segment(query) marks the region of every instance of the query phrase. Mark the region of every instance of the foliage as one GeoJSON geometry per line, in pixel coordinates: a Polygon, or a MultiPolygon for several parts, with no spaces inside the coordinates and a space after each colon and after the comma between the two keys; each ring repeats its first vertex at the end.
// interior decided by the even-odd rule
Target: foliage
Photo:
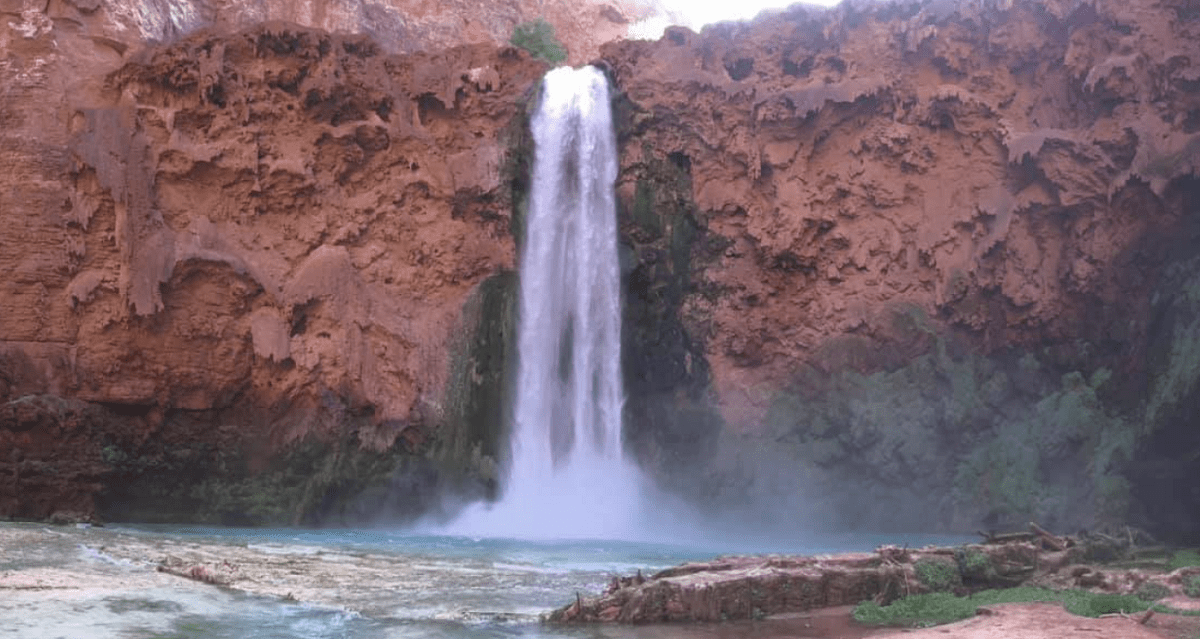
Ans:
{"type": "Polygon", "coordinates": [[[945,592],[913,595],[898,600],[887,606],[881,606],[873,601],[862,602],[853,611],[854,619],[860,623],[872,625],[908,625],[920,627],[952,622],[972,616],[978,604],[945,592]]]}
{"type": "Polygon", "coordinates": [[[1097,594],[1084,591],[1065,591],[1063,595],[1063,605],[1068,612],[1087,617],[1097,617],[1107,614],[1141,612],[1150,607],[1150,603],[1135,595],[1103,594],[1097,594]]]}
{"type": "Polygon", "coordinates": [[[655,212],[654,190],[649,180],[637,180],[633,205],[630,210],[634,220],[644,231],[656,237],[662,234],[663,228],[662,221],[655,212]]]}
{"type": "Polygon", "coordinates": [[[959,497],[991,504],[995,512],[1005,519],[1039,518],[1042,513],[1061,511],[1072,502],[1090,499],[1101,519],[1120,519],[1126,510],[1129,498],[1129,485],[1119,471],[1132,455],[1137,433],[1124,419],[1107,412],[1097,393],[1109,378],[1109,371],[1100,368],[1087,378],[1077,371],[1062,376],[1059,389],[1046,395],[1021,417],[998,424],[990,438],[973,447],[957,470],[957,484],[964,493],[959,497]],[[1070,469],[1072,457],[1089,481],[1076,486],[1069,482],[1048,482],[1047,469],[1070,469]],[[999,468],[1006,469],[1002,474],[994,471],[999,468]]]}
{"type": "Polygon", "coordinates": [[[919,560],[913,565],[919,581],[931,591],[947,591],[961,584],[961,580],[958,568],[955,563],[928,558],[919,560]]]}
{"type": "Polygon", "coordinates": [[[1134,593],[1137,597],[1145,601],[1155,601],[1170,596],[1170,589],[1162,584],[1151,582],[1147,582],[1138,587],[1134,593]]]}
{"type": "Polygon", "coordinates": [[[1200,574],[1194,574],[1183,579],[1183,592],[1188,596],[1194,598],[1200,598],[1200,574]]]}
{"type": "Polygon", "coordinates": [[[1200,566],[1200,550],[1196,549],[1185,549],[1173,553],[1167,565],[1167,570],[1172,571],[1186,567],[1196,567],[1200,566]]]}
{"type": "Polygon", "coordinates": [[[111,466],[118,466],[124,464],[127,460],[127,456],[121,448],[115,445],[109,444],[103,446],[101,450],[101,457],[105,464],[111,466]]]}
{"type": "Polygon", "coordinates": [[[539,19],[519,24],[514,30],[510,40],[512,45],[527,51],[535,58],[543,60],[551,64],[559,64],[567,59],[567,51],[557,38],[553,26],[543,19],[539,19]]]}
{"type": "Polygon", "coordinates": [[[977,549],[965,548],[955,550],[955,559],[958,565],[962,580],[987,583],[996,579],[998,575],[996,568],[987,554],[977,549]]]}
{"type": "MultiPolygon", "coordinates": [[[[866,498],[894,506],[895,516],[914,516],[918,510],[903,503],[912,498],[932,505],[940,496],[947,517],[961,522],[982,520],[995,529],[1023,525],[1031,519],[1053,527],[1121,521],[1128,508],[1131,488],[1123,473],[1136,445],[1139,428],[1105,401],[1112,374],[1105,368],[1085,368],[1087,360],[1065,362],[1058,352],[1011,352],[987,357],[939,331],[919,307],[892,307],[890,331],[903,337],[896,344],[928,344],[928,350],[914,357],[908,349],[850,335],[831,340],[821,347],[816,368],[833,371],[829,376],[798,370],[790,387],[774,393],[764,421],[770,439],[788,450],[828,493],[835,490],[872,491],[866,498]]],[[[1086,343],[1071,352],[1086,351],[1086,343]]]]}
{"type": "Polygon", "coordinates": [[[965,619],[975,615],[978,607],[1009,603],[1061,602],[1066,610],[1074,614],[1089,617],[1097,617],[1104,614],[1140,612],[1150,607],[1150,603],[1134,595],[1097,594],[1079,590],[1058,591],[1026,586],[1016,588],[982,591],[970,597],[957,597],[949,593],[941,592],[908,596],[898,600],[887,606],[881,606],[870,600],[857,605],[853,613],[855,620],[864,624],[926,627],[965,619]]]}
{"type": "Polygon", "coordinates": [[[402,442],[387,451],[371,451],[350,439],[331,443],[309,438],[295,443],[280,452],[267,468],[252,471],[245,451],[223,451],[210,444],[162,448],[149,446],[137,449],[108,444],[99,451],[110,467],[110,487],[100,508],[123,519],[151,523],[187,521],[226,525],[291,525],[314,522],[326,514],[341,513],[347,502],[365,494],[368,487],[384,486],[414,458],[401,449],[402,442]]]}
{"type": "Polygon", "coordinates": [[[1174,286],[1164,288],[1170,302],[1163,305],[1165,318],[1163,331],[1167,337],[1166,351],[1158,357],[1166,362],[1153,377],[1153,386],[1147,404],[1144,423],[1147,430],[1157,428],[1175,412],[1200,379],[1200,320],[1195,312],[1200,305],[1200,279],[1194,275],[1198,264],[1193,260],[1172,265],[1164,275],[1164,280],[1175,282],[1174,286]]]}
{"type": "Polygon", "coordinates": [[[853,613],[855,620],[861,623],[873,625],[895,625],[923,627],[956,621],[973,616],[979,606],[1003,603],[1030,602],[1054,602],[1062,600],[1060,594],[1046,589],[1025,587],[1011,589],[982,591],[971,597],[960,597],[944,592],[914,595],[899,599],[887,606],[880,606],[872,601],[863,602],[856,607],[853,613]]]}

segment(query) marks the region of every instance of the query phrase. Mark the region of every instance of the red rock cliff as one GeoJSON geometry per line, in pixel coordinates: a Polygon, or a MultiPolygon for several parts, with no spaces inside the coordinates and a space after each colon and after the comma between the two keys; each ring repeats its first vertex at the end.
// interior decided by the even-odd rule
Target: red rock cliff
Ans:
{"type": "Polygon", "coordinates": [[[57,510],[90,513],[89,496],[105,486],[97,477],[116,468],[133,478],[149,468],[188,467],[184,475],[203,474],[215,453],[232,457],[229,464],[251,474],[270,468],[278,452],[303,441],[346,442],[352,449],[424,451],[430,437],[447,438],[488,475],[481,453],[438,426],[453,420],[462,382],[449,359],[455,348],[468,355],[478,320],[469,299],[482,281],[513,267],[508,187],[501,181],[505,130],[515,121],[523,95],[545,69],[522,53],[484,43],[432,53],[390,54],[365,36],[339,36],[286,23],[268,23],[234,34],[202,30],[169,45],[125,50],[93,30],[82,38],[73,22],[30,9],[13,20],[5,34],[5,184],[0,201],[7,227],[0,263],[8,274],[0,319],[0,393],[25,402],[9,408],[0,446],[7,469],[0,509],[4,515],[45,517],[57,510]],[[99,416],[28,398],[40,394],[69,397],[109,409],[99,416]],[[193,445],[210,447],[184,460],[173,457],[193,445]],[[132,425],[109,433],[109,416],[132,425]]]}
{"type": "MultiPolygon", "coordinates": [[[[1138,519],[1161,524],[1179,513],[1144,496],[1190,471],[1184,457],[1155,466],[1163,451],[1200,449],[1186,428],[1200,383],[1192,280],[1200,150],[1200,16],[1184,2],[851,3],[831,11],[795,8],[748,23],[669,32],[660,42],[614,42],[600,51],[617,85],[625,268],[629,443],[662,481],[683,492],[744,502],[835,526],[970,528],[1036,518],[1065,525],[1138,519]]],[[[491,490],[502,422],[514,251],[511,233],[529,151],[520,111],[543,67],[516,51],[484,45],[393,55],[447,42],[444,28],[405,32],[390,21],[339,8],[299,16],[297,6],[165,6],[146,12],[52,3],[47,10],[8,8],[0,118],[6,123],[1,264],[10,275],[0,311],[4,409],[0,424],[0,515],[41,517],[100,506],[119,516],[142,516],[185,493],[205,518],[260,521],[431,508],[417,496],[449,483],[491,490]],[[283,23],[233,28],[280,16],[377,37],[336,35],[283,23]]]]}
{"type": "MultiPolygon", "coordinates": [[[[1123,517],[1142,497],[1127,481],[1148,450],[1133,433],[1167,429],[1160,406],[1176,406],[1197,387],[1191,356],[1155,323],[1176,285],[1162,284],[1194,236],[1200,145],[1200,18],[1191,4],[1170,2],[847,3],[832,11],[794,7],[746,24],[719,24],[698,34],[675,29],[659,42],[618,42],[603,49],[624,96],[622,179],[625,237],[639,261],[631,277],[632,314],[666,321],[667,335],[641,335],[630,348],[648,373],[633,388],[634,429],[660,467],[684,452],[748,478],[765,502],[838,525],[955,527],[1023,522],[1032,516],[1073,525],[1123,517]],[[654,342],[674,355],[657,359],[637,343],[654,342]]],[[[705,481],[680,468],[692,491],[705,481]]]]}

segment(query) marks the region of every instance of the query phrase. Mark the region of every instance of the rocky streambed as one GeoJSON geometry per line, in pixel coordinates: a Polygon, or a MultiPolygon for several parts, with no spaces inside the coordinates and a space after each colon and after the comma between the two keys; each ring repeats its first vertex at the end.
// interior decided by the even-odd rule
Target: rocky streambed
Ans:
{"type": "Polygon", "coordinates": [[[844,639],[881,636],[1046,639],[1056,637],[1194,638],[1200,630],[1200,618],[1177,614],[1077,616],[1054,603],[983,604],[981,589],[1021,584],[1113,594],[1158,591],[1157,602],[1174,610],[1199,607],[1186,594],[1200,567],[1170,568],[1143,549],[1119,564],[1106,543],[1053,537],[1063,548],[1039,537],[1008,543],[919,548],[883,546],[872,552],[802,556],[772,555],[725,557],[697,562],[664,546],[618,542],[545,542],[473,539],[372,530],[235,529],[50,527],[36,524],[0,524],[0,635],[26,637],[266,636],[378,638],[420,636],[469,638],[514,634],[530,637],[601,637],[627,639],[710,639],[720,637],[836,637],[844,639]],[[887,603],[941,589],[979,598],[981,615],[925,631],[860,625],[850,614],[860,601],[887,603]],[[569,597],[570,602],[548,614],[542,613],[569,597]]]}

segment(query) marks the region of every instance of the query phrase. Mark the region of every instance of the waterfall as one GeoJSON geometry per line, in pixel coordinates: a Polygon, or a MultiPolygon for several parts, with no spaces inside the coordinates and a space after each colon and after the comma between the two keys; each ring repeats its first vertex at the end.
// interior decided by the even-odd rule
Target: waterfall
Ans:
{"type": "Polygon", "coordinates": [[[618,166],[606,76],[590,65],[581,69],[562,67],[550,71],[543,80],[539,107],[531,122],[535,146],[535,161],[520,270],[520,303],[517,376],[512,427],[512,452],[500,502],[468,510],[450,529],[466,533],[494,536],[600,538],[628,537],[633,534],[641,483],[638,471],[623,453],[621,430],[624,395],[620,366],[621,315],[614,186],[618,166]]]}

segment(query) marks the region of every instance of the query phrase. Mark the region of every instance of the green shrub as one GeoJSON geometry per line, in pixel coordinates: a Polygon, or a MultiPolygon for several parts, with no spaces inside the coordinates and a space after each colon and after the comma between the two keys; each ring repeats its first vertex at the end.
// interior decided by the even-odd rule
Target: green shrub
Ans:
{"type": "Polygon", "coordinates": [[[961,585],[961,579],[957,565],[948,561],[943,561],[935,559],[920,559],[913,566],[920,582],[930,590],[937,592],[950,590],[956,586],[961,585]]]}
{"type": "Polygon", "coordinates": [[[1162,584],[1151,582],[1147,582],[1138,587],[1134,594],[1143,601],[1152,602],[1170,596],[1170,589],[1162,584]]]}
{"type": "Polygon", "coordinates": [[[551,64],[558,64],[566,60],[567,52],[561,42],[557,39],[554,28],[551,24],[541,18],[520,24],[514,30],[510,40],[511,44],[528,52],[535,58],[543,60],[551,64]]]}
{"type": "Polygon", "coordinates": [[[1148,603],[1135,595],[1101,594],[1096,594],[1084,591],[1065,591],[1064,595],[1063,604],[1067,611],[1084,617],[1097,617],[1106,614],[1141,612],[1150,607],[1148,603]]]}
{"type": "Polygon", "coordinates": [[[1186,595],[1193,598],[1200,598],[1200,574],[1190,575],[1183,580],[1183,590],[1186,595]]]}
{"type": "Polygon", "coordinates": [[[964,571],[979,572],[984,572],[991,567],[990,562],[986,554],[978,550],[968,550],[963,552],[961,566],[964,571]]]}
{"type": "Polygon", "coordinates": [[[1081,616],[1096,617],[1104,614],[1141,612],[1149,607],[1149,603],[1133,595],[1096,594],[1080,590],[1058,591],[1026,586],[1014,588],[981,591],[970,597],[959,597],[943,592],[915,595],[899,599],[887,606],[880,606],[872,601],[863,602],[856,607],[853,614],[856,621],[871,625],[928,626],[951,622],[971,617],[980,606],[1012,603],[1061,602],[1067,611],[1081,616]]]}
{"type": "Polygon", "coordinates": [[[1047,589],[1030,587],[1020,587],[1007,589],[982,591],[970,597],[957,597],[949,593],[942,592],[909,596],[898,600],[887,606],[880,606],[872,601],[864,602],[858,605],[853,612],[854,618],[861,623],[875,625],[926,626],[952,622],[973,616],[978,607],[1003,603],[1034,602],[1055,602],[1063,600],[1061,594],[1047,589]]]}
{"type": "Polygon", "coordinates": [[[1196,549],[1186,549],[1175,552],[1171,557],[1168,563],[1167,570],[1170,571],[1185,567],[1193,567],[1200,566],[1200,552],[1196,549]]]}
{"type": "Polygon", "coordinates": [[[998,578],[998,574],[989,556],[980,550],[971,548],[956,549],[955,557],[962,579],[966,581],[990,582],[998,578]]]}
{"type": "Polygon", "coordinates": [[[872,601],[863,602],[856,607],[853,613],[854,619],[860,623],[874,625],[903,625],[926,626],[952,622],[974,616],[978,603],[944,592],[908,596],[898,600],[887,606],[880,606],[872,601]]]}

